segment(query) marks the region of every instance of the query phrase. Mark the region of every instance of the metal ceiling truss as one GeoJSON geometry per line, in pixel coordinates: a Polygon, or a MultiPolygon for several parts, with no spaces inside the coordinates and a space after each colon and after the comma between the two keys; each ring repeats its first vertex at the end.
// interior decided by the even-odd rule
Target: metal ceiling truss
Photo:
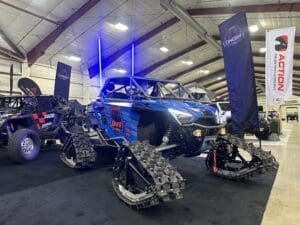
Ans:
{"type": "Polygon", "coordinates": [[[215,57],[214,57],[204,62],[202,62],[183,71],[181,71],[168,77],[167,78],[171,80],[174,80],[185,74],[186,74],[201,68],[202,67],[204,67],[221,59],[223,58],[221,56],[217,56],[215,57]]]}
{"type": "Polygon", "coordinates": [[[206,45],[206,43],[205,41],[201,41],[199,42],[198,42],[168,57],[156,63],[155,63],[148,67],[135,74],[135,76],[145,76],[161,66],[184,55],[205,45],[206,45]]]}
{"type": "Polygon", "coordinates": [[[63,22],[54,30],[40,42],[27,54],[28,64],[30,66],[32,66],[41,56],[45,54],[45,52],[55,41],[59,36],[73,24],[98,3],[102,0],[89,0],[82,6],[63,22]]]}
{"type": "MultiPolygon", "coordinates": [[[[209,15],[216,15],[231,14],[242,11],[246,11],[248,13],[253,13],[276,12],[292,12],[292,11],[296,12],[300,12],[300,3],[293,3],[291,4],[276,4],[254,5],[249,5],[233,7],[222,7],[212,8],[190,9],[186,10],[190,15],[194,16],[209,15]]],[[[173,17],[164,23],[155,28],[134,41],[135,47],[155,36],[180,21],[177,17],[173,17]]],[[[128,44],[119,50],[115,52],[103,60],[104,68],[108,67],[112,63],[122,56],[122,55],[131,50],[132,43],[128,44]]],[[[99,74],[99,67],[98,63],[88,68],[89,74],[93,76],[99,74]]]]}
{"type": "MultiPolygon", "coordinates": [[[[265,36],[263,35],[250,35],[250,38],[252,42],[265,42],[265,36]]],[[[300,36],[296,36],[295,39],[295,43],[300,43],[300,36]]],[[[216,40],[220,41],[220,36],[218,35],[213,35],[213,36],[216,40]]]]}
{"type": "Polygon", "coordinates": [[[25,56],[24,55],[14,42],[10,39],[4,31],[0,28],[0,35],[5,42],[6,42],[13,51],[9,50],[5,48],[1,47],[0,48],[1,53],[6,54],[4,55],[9,55],[10,57],[11,58],[22,61],[25,60],[25,56]]]}

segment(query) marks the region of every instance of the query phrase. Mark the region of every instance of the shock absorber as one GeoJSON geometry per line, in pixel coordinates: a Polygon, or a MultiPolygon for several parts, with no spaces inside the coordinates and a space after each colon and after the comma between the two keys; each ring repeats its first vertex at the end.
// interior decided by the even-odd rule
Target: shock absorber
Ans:
{"type": "Polygon", "coordinates": [[[163,144],[168,145],[171,139],[171,135],[173,130],[173,126],[172,123],[169,123],[164,133],[162,140],[163,144]]]}

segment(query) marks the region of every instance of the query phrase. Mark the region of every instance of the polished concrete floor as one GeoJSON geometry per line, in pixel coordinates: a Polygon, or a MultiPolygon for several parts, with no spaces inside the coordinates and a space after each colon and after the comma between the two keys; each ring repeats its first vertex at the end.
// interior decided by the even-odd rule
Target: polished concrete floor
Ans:
{"type": "Polygon", "coordinates": [[[69,225],[83,224],[92,225],[96,224],[127,225],[154,225],[158,224],[165,225],[262,225],[298,225],[300,220],[299,214],[300,210],[299,187],[300,179],[299,172],[300,166],[298,158],[300,151],[300,124],[294,123],[284,124],[285,133],[289,134],[284,144],[278,143],[264,144],[264,149],[271,150],[280,163],[279,171],[267,173],[243,182],[233,182],[215,177],[207,172],[202,158],[196,158],[190,159],[180,158],[172,162],[186,179],[186,187],[184,199],[179,201],[163,204],[148,210],[135,211],[120,202],[113,192],[111,186],[111,168],[109,164],[101,163],[92,171],[77,172],[69,169],[60,162],[57,149],[49,149],[43,152],[38,160],[32,163],[24,165],[17,165],[10,163],[3,151],[0,151],[0,225],[69,225]]]}
{"type": "Polygon", "coordinates": [[[286,146],[273,146],[270,148],[277,159],[280,163],[280,167],[278,171],[264,215],[262,225],[300,225],[300,123],[292,122],[287,123],[289,124],[284,123],[284,128],[291,129],[291,133],[286,146]]]}

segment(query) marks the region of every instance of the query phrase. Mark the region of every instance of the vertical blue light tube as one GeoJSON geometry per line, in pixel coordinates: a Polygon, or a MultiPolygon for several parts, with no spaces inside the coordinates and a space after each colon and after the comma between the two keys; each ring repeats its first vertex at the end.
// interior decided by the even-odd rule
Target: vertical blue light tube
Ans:
{"type": "Polygon", "coordinates": [[[102,63],[102,53],[101,48],[102,50],[101,45],[101,38],[99,35],[98,42],[98,46],[99,62],[99,71],[100,89],[102,89],[103,85],[103,78],[102,63]]]}
{"type": "Polygon", "coordinates": [[[134,65],[135,62],[134,55],[135,51],[134,53],[135,48],[134,50],[134,44],[132,44],[131,59],[131,75],[133,78],[134,74],[135,64],[134,65]]]}

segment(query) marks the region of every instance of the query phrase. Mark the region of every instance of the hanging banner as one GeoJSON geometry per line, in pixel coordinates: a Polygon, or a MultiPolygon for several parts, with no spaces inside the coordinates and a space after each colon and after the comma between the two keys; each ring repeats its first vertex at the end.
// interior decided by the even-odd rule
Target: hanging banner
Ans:
{"type": "Polygon", "coordinates": [[[233,131],[237,134],[242,137],[246,131],[247,132],[255,133],[259,128],[258,109],[256,90],[256,85],[254,75],[254,70],[251,44],[249,36],[247,19],[244,11],[235,15],[221,24],[219,26],[221,37],[221,41],[224,59],[226,77],[227,81],[230,105],[231,109],[233,131]]]}
{"type": "Polygon", "coordinates": [[[292,96],[292,85],[293,63],[294,46],[295,34],[295,27],[290,27],[284,28],[266,31],[266,50],[265,67],[266,75],[265,73],[266,93],[267,103],[273,105],[273,104],[277,105],[283,103],[284,98],[292,96]]]}
{"type": "Polygon", "coordinates": [[[58,62],[57,66],[55,83],[54,94],[55,96],[59,96],[63,98],[68,101],[69,94],[70,82],[71,71],[72,67],[63,63],[59,62],[58,62]]]}

